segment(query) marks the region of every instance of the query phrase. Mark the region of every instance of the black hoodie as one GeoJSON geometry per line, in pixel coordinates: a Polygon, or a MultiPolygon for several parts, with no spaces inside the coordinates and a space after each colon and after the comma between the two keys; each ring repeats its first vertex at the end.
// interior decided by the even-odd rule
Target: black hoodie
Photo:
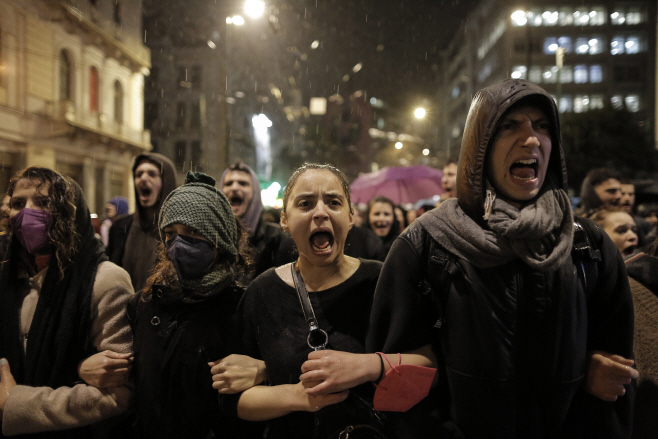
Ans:
{"type": "MultiPolygon", "coordinates": [[[[159,242],[157,225],[160,208],[164,200],[176,187],[176,173],[174,165],[168,158],[156,153],[139,154],[135,159],[132,170],[134,175],[135,170],[142,162],[148,161],[160,167],[162,183],[159,197],[154,208],[149,210],[156,213],[149,215],[147,210],[137,201],[137,211],[133,214],[116,221],[112,226],[110,230],[107,253],[111,261],[125,269],[129,273],[136,292],[140,290],[145,286],[150,271],[157,259],[156,249],[159,242]]],[[[137,188],[135,188],[135,199],[139,199],[137,188]]]]}

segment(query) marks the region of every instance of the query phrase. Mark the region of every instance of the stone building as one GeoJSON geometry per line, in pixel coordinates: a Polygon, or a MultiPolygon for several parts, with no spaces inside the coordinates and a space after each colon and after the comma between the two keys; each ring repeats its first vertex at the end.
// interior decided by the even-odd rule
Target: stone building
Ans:
{"type": "Polygon", "coordinates": [[[132,156],[151,149],[150,134],[143,127],[143,99],[144,75],[150,72],[150,52],[142,42],[141,0],[0,0],[0,191],[6,190],[8,180],[14,173],[27,166],[40,165],[53,168],[71,177],[81,185],[92,213],[102,214],[106,201],[117,195],[133,198],[131,171],[132,156]]]}

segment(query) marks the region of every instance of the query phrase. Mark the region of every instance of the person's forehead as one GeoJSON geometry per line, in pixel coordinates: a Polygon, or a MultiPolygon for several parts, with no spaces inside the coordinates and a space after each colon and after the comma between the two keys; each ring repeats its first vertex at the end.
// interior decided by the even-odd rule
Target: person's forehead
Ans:
{"type": "Polygon", "coordinates": [[[142,160],[135,169],[135,172],[142,171],[157,171],[158,175],[160,172],[160,167],[152,162],[147,160],[142,160]]]}
{"type": "Polygon", "coordinates": [[[526,116],[532,119],[544,118],[548,118],[547,114],[540,106],[533,104],[520,104],[520,105],[512,107],[506,111],[501,119],[512,118],[526,116]]]}
{"type": "Polygon", "coordinates": [[[251,183],[251,176],[248,172],[239,170],[232,170],[227,173],[225,177],[225,181],[229,180],[246,181],[250,183],[251,183]]]}
{"type": "Polygon", "coordinates": [[[629,213],[618,211],[617,212],[613,212],[607,216],[609,221],[617,224],[628,223],[632,223],[634,222],[632,218],[629,213]]]}
{"type": "Polygon", "coordinates": [[[393,210],[393,206],[386,202],[380,201],[378,201],[374,203],[372,207],[372,211],[377,211],[392,212],[393,210]]]}
{"type": "Polygon", "coordinates": [[[42,181],[40,180],[23,178],[17,181],[13,192],[13,196],[16,196],[17,192],[27,192],[36,191],[37,187],[41,185],[40,189],[40,193],[43,195],[48,195],[49,183],[47,182],[41,186],[42,181]]]}
{"type": "Polygon", "coordinates": [[[597,187],[610,188],[621,188],[621,184],[618,179],[613,178],[609,178],[601,182],[597,187]]]}
{"type": "Polygon", "coordinates": [[[324,169],[308,169],[299,176],[297,182],[293,188],[293,193],[296,190],[306,190],[310,188],[315,188],[320,183],[326,183],[324,190],[333,190],[338,191],[344,196],[344,190],[337,176],[331,171],[324,169]]]}

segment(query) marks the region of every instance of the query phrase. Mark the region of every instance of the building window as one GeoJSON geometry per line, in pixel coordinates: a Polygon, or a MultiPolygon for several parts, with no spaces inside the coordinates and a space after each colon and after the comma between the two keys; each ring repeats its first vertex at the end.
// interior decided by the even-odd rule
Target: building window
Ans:
{"type": "Polygon", "coordinates": [[[569,112],[573,111],[573,101],[571,96],[569,95],[565,95],[560,97],[559,104],[559,112],[562,113],[569,112]]]}
{"type": "Polygon", "coordinates": [[[188,69],[185,67],[178,67],[177,81],[177,85],[180,87],[185,88],[189,88],[191,87],[191,83],[189,82],[188,75],[188,69]]]}
{"type": "Polygon", "coordinates": [[[614,95],[616,96],[612,96],[611,101],[612,107],[617,110],[622,110],[624,105],[623,98],[621,95],[614,95]]]}
{"type": "Polygon", "coordinates": [[[196,89],[200,88],[202,84],[202,67],[200,66],[193,66],[192,68],[191,77],[192,87],[196,89]]]}
{"type": "Polygon", "coordinates": [[[98,112],[99,108],[99,76],[98,71],[95,67],[91,67],[89,73],[89,91],[90,95],[89,108],[91,112],[98,112]]]}
{"type": "Polygon", "coordinates": [[[614,55],[623,54],[624,52],[624,38],[622,37],[617,36],[612,39],[611,44],[611,54],[614,55]]]}
{"type": "Polygon", "coordinates": [[[150,69],[150,73],[146,81],[149,88],[156,88],[158,84],[159,78],[159,71],[158,67],[153,67],[150,69]]]}
{"type": "Polygon", "coordinates": [[[602,69],[601,65],[591,65],[589,71],[589,82],[592,83],[601,83],[602,81],[602,69]]]}
{"type": "Polygon", "coordinates": [[[582,37],[576,39],[576,54],[586,54],[595,55],[601,53],[603,50],[603,42],[602,38],[595,37],[593,38],[586,38],[582,37]]]}
{"type": "Polygon", "coordinates": [[[559,46],[557,40],[557,38],[553,37],[548,37],[544,39],[544,45],[543,49],[545,54],[554,54],[557,50],[559,46]]]}
{"type": "Polygon", "coordinates": [[[60,53],[60,58],[59,62],[60,66],[60,100],[72,100],[72,65],[70,57],[66,50],[62,50],[60,53]]]}
{"type": "Polygon", "coordinates": [[[635,8],[629,8],[629,9],[626,15],[626,24],[631,25],[641,24],[644,20],[644,15],[639,9],[635,8]]]}
{"type": "Polygon", "coordinates": [[[569,65],[564,65],[560,71],[560,83],[572,83],[574,74],[573,71],[573,67],[569,65]]]}
{"type": "Polygon", "coordinates": [[[590,49],[587,38],[577,38],[576,41],[576,53],[579,54],[588,54],[590,49]]]}
{"type": "Polygon", "coordinates": [[[200,122],[201,118],[200,111],[200,102],[198,102],[191,106],[190,121],[190,126],[194,128],[196,128],[200,127],[201,123],[200,122]]]}
{"type": "Polygon", "coordinates": [[[639,38],[637,37],[632,36],[627,38],[624,44],[625,52],[628,54],[632,54],[639,53],[640,49],[640,45],[639,38]]]}
{"type": "Polygon", "coordinates": [[[120,81],[116,80],[114,84],[114,120],[117,122],[123,122],[123,89],[120,81]]]}
{"type": "Polygon", "coordinates": [[[590,20],[589,12],[585,10],[578,10],[573,12],[574,20],[574,24],[577,25],[581,26],[588,25],[590,20]]]}
{"type": "Polygon", "coordinates": [[[601,109],[604,107],[603,95],[592,95],[590,98],[589,104],[589,108],[590,110],[601,109]]]}
{"type": "Polygon", "coordinates": [[[645,20],[645,14],[638,8],[619,8],[612,12],[610,16],[612,25],[635,25],[643,23],[645,20]]]}
{"type": "Polygon", "coordinates": [[[605,21],[606,16],[605,11],[601,8],[597,8],[592,10],[589,12],[589,25],[593,26],[597,26],[604,25],[606,20],[605,21]]]}
{"type": "Polygon", "coordinates": [[[573,108],[574,113],[579,113],[587,111],[589,106],[589,97],[585,95],[576,95],[574,99],[573,108]]]}
{"type": "Polygon", "coordinates": [[[542,14],[542,21],[545,26],[553,26],[558,23],[559,13],[556,11],[544,11],[542,14]]]}
{"type": "Polygon", "coordinates": [[[145,102],[145,115],[144,124],[146,129],[152,130],[154,126],[155,122],[159,116],[159,106],[157,102],[145,102]]]}
{"type": "Polygon", "coordinates": [[[533,66],[530,69],[529,74],[529,78],[528,76],[529,81],[536,83],[541,83],[542,71],[541,67],[533,66]]]}
{"type": "Polygon", "coordinates": [[[542,78],[544,83],[556,83],[557,81],[557,74],[558,68],[555,66],[551,66],[545,68],[542,74],[542,78]]]}
{"type": "Polygon", "coordinates": [[[565,49],[565,53],[571,53],[572,51],[572,41],[571,37],[562,36],[557,39],[558,46],[563,48],[565,49]]]}
{"type": "Polygon", "coordinates": [[[639,96],[637,95],[629,95],[624,98],[625,105],[626,107],[629,112],[638,112],[640,109],[640,105],[639,96]]]}
{"type": "Polygon", "coordinates": [[[616,36],[611,40],[610,52],[612,55],[627,54],[634,54],[645,51],[645,48],[641,39],[637,36],[630,36],[626,37],[620,36],[616,36]]]}
{"type": "Polygon", "coordinates": [[[178,168],[183,168],[186,159],[187,147],[186,142],[182,141],[177,141],[179,142],[175,142],[174,151],[174,161],[178,168]]]}
{"type": "Polygon", "coordinates": [[[513,67],[513,70],[510,76],[515,79],[526,79],[527,71],[527,67],[522,65],[518,65],[513,67]]]}
{"type": "Polygon", "coordinates": [[[201,150],[201,142],[199,141],[192,141],[191,144],[191,158],[192,164],[196,165],[200,165],[202,151],[201,150]]]}
{"type": "Polygon", "coordinates": [[[574,68],[574,82],[578,84],[585,83],[587,83],[588,77],[588,70],[586,65],[576,65],[574,68]]]}
{"type": "Polygon", "coordinates": [[[179,102],[178,104],[177,102],[176,117],[176,121],[175,123],[176,127],[184,127],[185,125],[186,120],[187,116],[187,106],[184,102],[179,102]]]}
{"type": "Polygon", "coordinates": [[[121,23],[121,11],[120,0],[114,0],[113,13],[113,17],[115,24],[120,25],[121,23]]]}
{"type": "Polygon", "coordinates": [[[573,25],[573,12],[572,8],[564,7],[566,8],[560,8],[558,21],[560,26],[569,26],[573,25]]]}

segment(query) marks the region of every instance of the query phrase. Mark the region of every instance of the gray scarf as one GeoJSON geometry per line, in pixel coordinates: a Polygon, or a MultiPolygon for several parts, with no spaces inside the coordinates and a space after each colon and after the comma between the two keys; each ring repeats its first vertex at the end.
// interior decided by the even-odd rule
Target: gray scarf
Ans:
{"type": "Polygon", "coordinates": [[[573,215],[567,194],[549,179],[535,201],[518,209],[496,196],[492,188],[487,195],[488,230],[483,228],[462,210],[456,198],[444,202],[437,208],[423,215],[418,219],[421,226],[443,247],[456,256],[480,268],[488,268],[502,265],[514,259],[519,258],[532,268],[542,272],[552,271],[562,264],[570,257],[573,240],[573,215]]]}

